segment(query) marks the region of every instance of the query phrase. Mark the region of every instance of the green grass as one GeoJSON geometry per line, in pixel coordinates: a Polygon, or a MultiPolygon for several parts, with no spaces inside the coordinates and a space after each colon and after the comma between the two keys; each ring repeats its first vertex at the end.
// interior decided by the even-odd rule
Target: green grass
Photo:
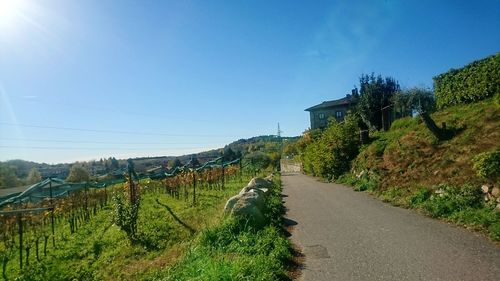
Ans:
{"type": "MultiPolygon", "coordinates": [[[[30,266],[24,266],[20,272],[17,253],[8,264],[7,273],[8,278],[14,280],[136,280],[155,270],[160,270],[174,263],[190,245],[195,238],[206,229],[219,224],[222,219],[222,211],[225,201],[240,190],[250,178],[245,178],[242,183],[236,179],[227,183],[224,190],[215,190],[197,189],[198,199],[196,206],[192,206],[192,202],[173,198],[163,193],[149,192],[142,195],[138,222],[139,242],[131,244],[127,238],[126,234],[113,224],[113,206],[110,204],[100,211],[89,221],[80,227],[74,234],[70,234],[68,223],[63,220],[56,224],[56,248],[49,247],[47,257],[41,256],[41,260],[37,263],[32,248],[30,258],[30,266]],[[177,222],[164,207],[156,203],[157,198],[163,204],[168,205],[179,219],[187,225],[195,230],[194,233],[177,222]]],[[[153,188],[160,184],[154,181],[140,184],[144,188],[153,188]]]]}
{"type": "Polygon", "coordinates": [[[204,230],[180,261],[172,267],[161,270],[152,271],[144,280],[152,281],[167,280],[248,280],[288,280],[285,264],[291,259],[290,244],[281,231],[283,208],[280,195],[281,190],[278,182],[274,187],[266,202],[267,208],[265,215],[267,219],[267,225],[261,228],[255,228],[249,225],[247,220],[230,217],[225,219],[223,223],[214,227],[204,230]]]}

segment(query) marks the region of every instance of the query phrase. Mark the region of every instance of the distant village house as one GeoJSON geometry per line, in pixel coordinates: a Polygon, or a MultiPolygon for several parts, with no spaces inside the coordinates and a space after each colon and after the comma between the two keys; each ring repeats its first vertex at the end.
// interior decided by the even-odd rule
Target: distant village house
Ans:
{"type": "Polygon", "coordinates": [[[349,109],[353,108],[357,103],[358,99],[358,95],[353,91],[353,93],[346,95],[346,97],[337,100],[325,101],[320,104],[311,107],[306,109],[310,114],[311,129],[324,129],[328,125],[328,121],[330,117],[334,118],[339,122],[343,121],[349,109]]]}

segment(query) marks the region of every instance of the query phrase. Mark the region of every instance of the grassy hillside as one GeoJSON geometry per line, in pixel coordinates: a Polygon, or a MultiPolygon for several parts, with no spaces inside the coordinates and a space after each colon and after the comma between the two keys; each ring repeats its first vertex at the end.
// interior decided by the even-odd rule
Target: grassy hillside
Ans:
{"type": "MultiPolygon", "coordinates": [[[[126,234],[113,223],[113,207],[111,203],[100,211],[89,222],[82,224],[74,234],[70,234],[69,226],[66,221],[59,221],[56,225],[56,238],[57,244],[54,250],[51,244],[47,256],[40,255],[40,261],[36,260],[32,250],[29,264],[20,271],[17,253],[10,261],[7,268],[7,276],[11,279],[17,276],[18,280],[136,280],[147,271],[165,267],[176,260],[194,237],[196,233],[219,222],[222,215],[221,211],[227,199],[239,191],[242,185],[237,178],[226,184],[225,190],[198,190],[198,204],[194,207],[190,202],[173,198],[163,192],[147,192],[142,195],[138,221],[141,240],[138,244],[131,244],[127,238],[126,234]],[[183,226],[162,206],[158,204],[156,200],[169,206],[178,219],[188,225],[192,230],[183,226]]],[[[142,182],[141,187],[147,190],[162,186],[160,182],[142,182]]],[[[121,185],[114,188],[120,189],[121,185]]]]}
{"type": "Polygon", "coordinates": [[[445,121],[447,128],[454,132],[454,137],[446,141],[438,141],[423,124],[419,117],[409,117],[395,121],[388,132],[379,131],[373,134],[371,143],[362,147],[359,154],[352,162],[350,173],[343,175],[338,181],[352,185],[358,190],[366,190],[378,196],[383,200],[402,206],[419,209],[431,216],[438,217],[487,232],[493,240],[500,240],[500,212],[495,210],[497,203],[495,199],[485,202],[480,187],[484,184],[500,187],[498,180],[480,178],[474,168],[474,157],[481,153],[500,150],[500,105],[492,98],[476,103],[449,107],[431,115],[439,126],[445,121]]]}
{"type": "Polygon", "coordinates": [[[448,141],[440,142],[430,133],[418,117],[400,119],[395,121],[388,132],[376,132],[373,137],[374,141],[369,145],[364,147],[353,163],[353,172],[369,171],[380,178],[380,183],[383,190],[392,187],[414,188],[420,186],[430,186],[442,184],[460,185],[464,183],[480,184],[485,183],[476,174],[473,168],[472,158],[482,152],[500,149],[500,107],[494,103],[492,98],[484,101],[472,104],[450,107],[431,115],[438,125],[445,121],[447,127],[455,130],[455,137],[448,141]]]}
{"type": "MultiPolygon", "coordinates": [[[[283,210],[279,176],[266,201],[266,226],[262,228],[252,228],[247,221],[223,216],[223,208],[228,198],[238,193],[250,178],[249,174],[241,179],[237,176],[227,179],[224,189],[216,188],[198,187],[196,205],[192,205],[191,192],[186,200],[182,197],[176,198],[166,194],[162,182],[147,180],[141,182],[141,202],[139,211],[137,239],[132,242],[116,224],[113,203],[109,203],[101,209],[88,221],[80,220],[77,228],[73,234],[66,219],[57,219],[55,226],[55,247],[49,242],[46,256],[43,250],[43,238],[39,250],[40,254],[35,254],[34,242],[43,229],[30,228],[29,220],[25,225],[23,254],[23,269],[19,264],[19,251],[15,243],[13,251],[7,250],[5,241],[0,242],[0,258],[8,257],[6,276],[9,280],[192,280],[288,280],[284,264],[290,259],[289,245],[281,230],[283,210]],[[31,250],[24,251],[29,246],[31,250]]],[[[120,184],[108,189],[112,194],[123,192],[124,186],[120,184]]],[[[50,231],[50,225],[46,225],[46,231],[50,231]]]]}

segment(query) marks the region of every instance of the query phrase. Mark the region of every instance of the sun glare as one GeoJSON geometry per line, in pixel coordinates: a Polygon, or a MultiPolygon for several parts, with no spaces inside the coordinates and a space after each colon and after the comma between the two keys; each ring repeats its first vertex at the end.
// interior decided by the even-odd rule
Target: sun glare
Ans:
{"type": "Polygon", "coordinates": [[[0,0],[0,30],[6,30],[14,28],[18,22],[22,19],[23,14],[23,10],[26,4],[25,0],[0,0]]]}

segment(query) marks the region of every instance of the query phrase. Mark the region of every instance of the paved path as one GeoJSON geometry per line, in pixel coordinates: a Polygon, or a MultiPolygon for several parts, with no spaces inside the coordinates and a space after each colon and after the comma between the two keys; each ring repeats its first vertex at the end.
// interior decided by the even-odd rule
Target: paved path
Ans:
{"type": "Polygon", "coordinates": [[[479,234],[426,217],[409,210],[391,206],[373,198],[365,193],[356,192],[342,185],[322,183],[313,178],[298,174],[284,174],[282,178],[284,188],[285,204],[288,209],[287,217],[298,224],[292,227],[291,239],[305,254],[305,267],[302,271],[301,280],[326,280],[330,281],[365,280],[369,281],[382,280],[496,280],[500,280],[500,248],[479,234]]]}

